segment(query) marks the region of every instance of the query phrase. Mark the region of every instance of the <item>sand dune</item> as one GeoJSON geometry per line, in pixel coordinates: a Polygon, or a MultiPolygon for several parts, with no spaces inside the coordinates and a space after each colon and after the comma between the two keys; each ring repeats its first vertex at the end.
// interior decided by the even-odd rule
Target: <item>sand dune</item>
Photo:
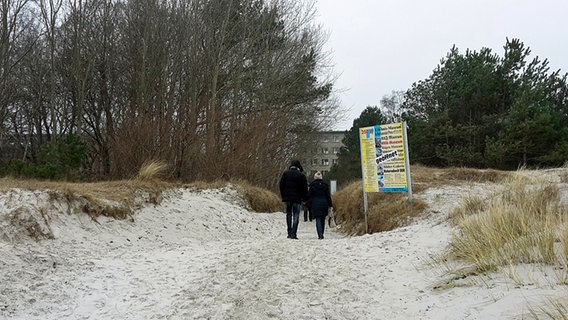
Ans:
{"type": "MultiPolygon", "coordinates": [[[[169,191],[160,205],[143,207],[130,219],[119,221],[103,217],[94,221],[85,214],[70,213],[65,204],[51,201],[46,192],[16,190],[0,193],[0,318],[5,319],[519,319],[527,315],[529,309],[545,304],[553,297],[566,296],[565,287],[544,281],[535,281],[530,285],[517,285],[503,274],[489,275],[450,289],[433,289],[443,276],[441,268],[432,267],[430,258],[444,251],[454,230],[445,221],[446,216],[462,197],[472,192],[487,194],[496,186],[472,184],[464,187],[442,187],[414,195],[429,203],[428,214],[405,227],[388,232],[357,237],[345,237],[333,229],[326,230],[326,239],[318,241],[314,222],[300,222],[298,240],[286,239],[285,213],[256,213],[246,210],[237,194],[211,190],[196,192],[183,189],[169,191]],[[46,238],[38,241],[25,234],[31,224],[46,238]]],[[[516,271],[534,279],[544,271],[527,266],[516,271]]]]}

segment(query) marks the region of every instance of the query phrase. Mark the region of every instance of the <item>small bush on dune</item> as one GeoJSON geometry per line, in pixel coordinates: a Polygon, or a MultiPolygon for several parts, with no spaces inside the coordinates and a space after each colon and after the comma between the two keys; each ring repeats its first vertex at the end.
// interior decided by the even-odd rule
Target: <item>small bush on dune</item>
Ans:
{"type": "Polygon", "coordinates": [[[361,235],[367,232],[372,233],[392,230],[406,224],[410,219],[419,215],[424,211],[426,205],[423,201],[416,199],[408,202],[406,193],[369,193],[367,198],[368,202],[367,225],[365,223],[365,213],[363,201],[363,194],[362,183],[359,181],[350,184],[333,195],[335,220],[341,226],[340,230],[346,234],[355,235],[361,235]]]}
{"type": "Polygon", "coordinates": [[[275,212],[282,211],[283,205],[279,196],[275,193],[269,190],[259,187],[253,186],[246,182],[239,182],[239,184],[242,188],[244,192],[244,196],[253,211],[258,212],[275,212]]]}

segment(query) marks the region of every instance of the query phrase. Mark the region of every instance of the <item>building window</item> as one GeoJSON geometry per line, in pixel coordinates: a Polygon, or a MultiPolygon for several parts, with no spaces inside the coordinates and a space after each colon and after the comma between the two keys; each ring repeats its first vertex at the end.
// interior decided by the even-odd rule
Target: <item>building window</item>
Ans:
{"type": "Polygon", "coordinates": [[[318,165],[318,159],[314,159],[316,158],[312,159],[311,164],[312,165],[318,165]]]}
{"type": "Polygon", "coordinates": [[[327,136],[323,136],[321,141],[324,142],[329,142],[329,137],[327,136]]]}
{"type": "Polygon", "coordinates": [[[333,154],[338,154],[339,152],[339,148],[337,147],[333,147],[333,154]]]}
{"type": "Polygon", "coordinates": [[[339,136],[338,135],[334,135],[333,138],[333,142],[340,142],[339,136]]]}
{"type": "Polygon", "coordinates": [[[332,159],[332,163],[333,165],[337,165],[338,163],[338,159],[332,159]]]}
{"type": "Polygon", "coordinates": [[[328,166],[329,164],[329,159],[322,159],[322,165],[324,166],[328,166]]]}
{"type": "Polygon", "coordinates": [[[322,154],[329,154],[329,148],[327,147],[323,147],[322,150],[322,154]]]}

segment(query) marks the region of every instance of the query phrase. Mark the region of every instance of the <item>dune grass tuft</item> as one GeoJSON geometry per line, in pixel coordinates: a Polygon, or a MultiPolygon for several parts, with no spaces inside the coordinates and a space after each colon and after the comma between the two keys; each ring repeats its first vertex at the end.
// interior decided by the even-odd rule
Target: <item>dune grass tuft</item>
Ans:
{"type": "Polygon", "coordinates": [[[533,319],[540,319],[563,320],[568,320],[568,299],[559,300],[549,299],[545,305],[538,307],[529,307],[530,315],[533,319]]]}
{"type": "Polygon", "coordinates": [[[486,208],[485,200],[481,197],[477,195],[471,195],[464,197],[461,201],[460,206],[459,206],[449,213],[448,217],[452,222],[457,224],[468,216],[476,214],[483,212],[486,208]]]}
{"type": "Polygon", "coordinates": [[[477,272],[495,271],[506,266],[525,263],[537,263],[551,265],[565,264],[566,248],[563,255],[559,256],[555,250],[555,243],[559,240],[557,235],[566,218],[566,210],[560,203],[558,186],[549,183],[529,180],[523,175],[518,173],[505,182],[505,188],[500,194],[487,200],[485,204],[481,203],[480,199],[473,197],[465,200],[455,213],[449,216],[457,222],[459,231],[454,233],[451,244],[450,255],[471,264],[477,272]]]}
{"type": "Polygon", "coordinates": [[[156,160],[152,160],[143,164],[138,174],[137,179],[143,181],[150,181],[155,180],[161,177],[165,173],[169,166],[164,162],[156,160]]]}

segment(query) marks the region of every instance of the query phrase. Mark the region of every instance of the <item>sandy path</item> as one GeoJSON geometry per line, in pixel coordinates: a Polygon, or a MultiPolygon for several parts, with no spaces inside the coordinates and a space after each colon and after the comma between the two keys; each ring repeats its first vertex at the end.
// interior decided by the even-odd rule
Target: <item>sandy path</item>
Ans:
{"type": "MultiPolygon", "coordinates": [[[[536,302],[546,300],[558,288],[545,286],[517,287],[497,276],[485,286],[476,287],[468,286],[439,291],[432,290],[432,286],[440,277],[439,271],[429,268],[430,256],[440,253],[448,243],[452,230],[443,221],[444,216],[468,192],[453,187],[429,190],[420,196],[433,205],[429,216],[406,227],[388,232],[358,237],[344,237],[330,229],[326,229],[326,239],[318,241],[314,222],[300,222],[298,240],[286,239],[285,213],[253,213],[244,209],[234,197],[214,191],[196,194],[183,189],[167,198],[160,206],[143,208],[130,222],[101,219],[96,224],[84,216],[50,212],[55,240],[0,242],[0,319],[302,319],[512,319],[526,310],[527,301],[536,302]]],[[[24,200],[36,207],[55,208],[39,195],[20,194],[20,197],[2,198],[4,216],[24,200]]]]}

